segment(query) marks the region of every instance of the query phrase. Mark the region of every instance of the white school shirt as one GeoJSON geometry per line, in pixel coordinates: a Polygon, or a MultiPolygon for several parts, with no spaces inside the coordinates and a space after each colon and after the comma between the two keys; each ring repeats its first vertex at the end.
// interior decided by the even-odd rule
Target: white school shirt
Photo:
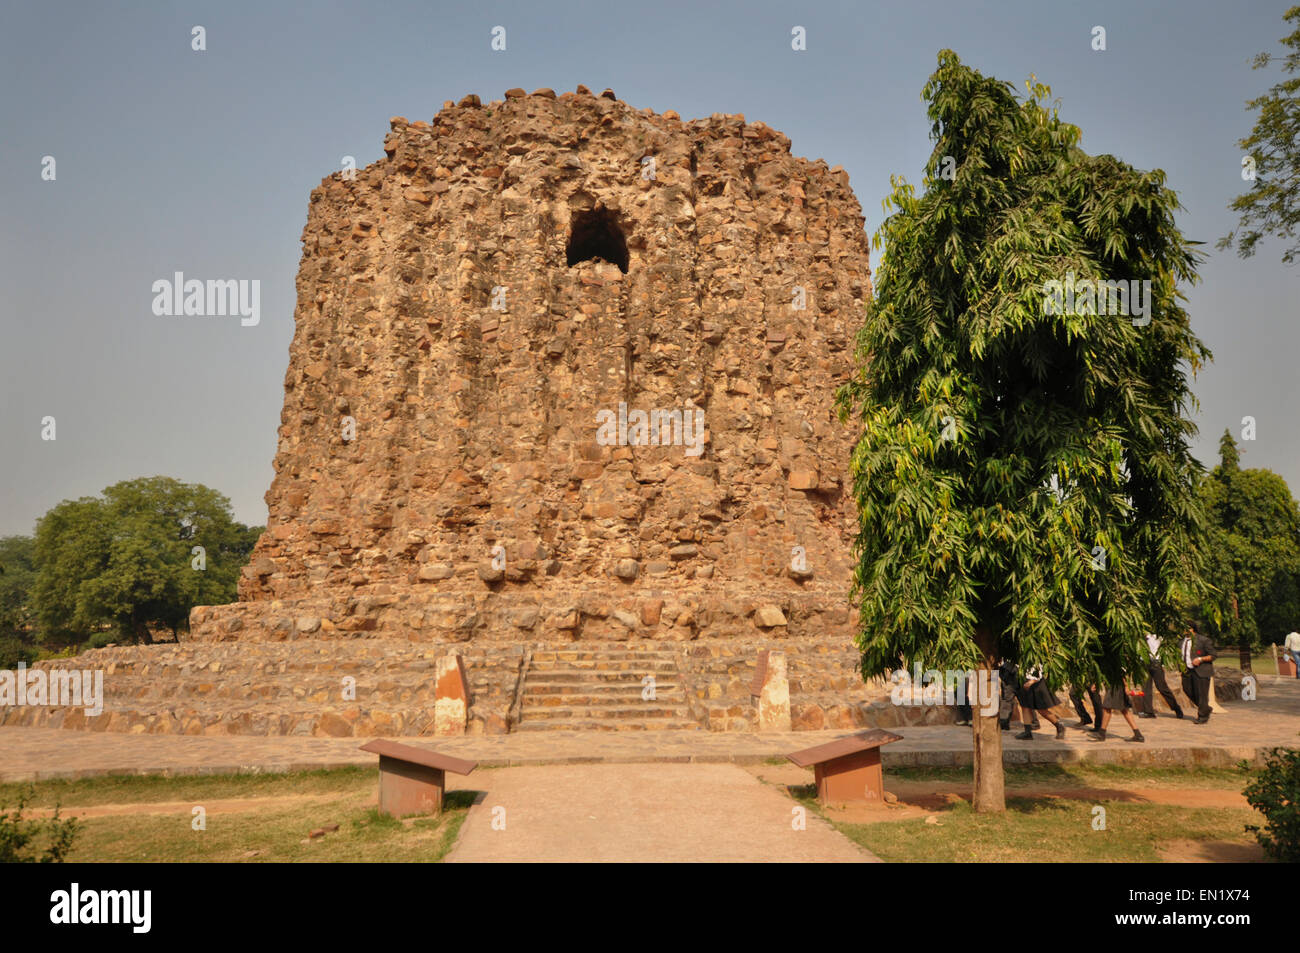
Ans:
{"type": "Polygon", "coordinates": [[[1287,635],[1284,645],[1287,650],[1294,651],[1300,651],[1300,632],[1293,631],[1287,635]]]}
{"type": "Polygon", "coordinates": [[[1147,633],[1146,640],[1149,650],[1150,656],[1152,661],[1158,661],[1161,642],[1160,638],[1153,633],[1147,633]]]}
{"type": "Polygon", "coordinates": [[[1190,670],[1192,667],[1192,645],[1193,641],[1191,636],[1186,636],[1183,641],[1182,648],[1182,655],[1185,666],[1190,670]]]}

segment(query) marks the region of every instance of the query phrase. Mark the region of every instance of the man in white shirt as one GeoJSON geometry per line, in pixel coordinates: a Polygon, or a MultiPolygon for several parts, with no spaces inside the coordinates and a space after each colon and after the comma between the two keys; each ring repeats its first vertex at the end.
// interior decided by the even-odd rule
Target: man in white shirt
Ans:
{"type": "Polygon", "coordinates": [[[1214,672],[1213,666],[1215,649],[1209,637],[1198,632],[1195,623],[1189,621],[1180,649],[1184,670],[1182,674],[1182,688],[1189,701],[1197,706],[1197,717],[1192,724],[1207,724],[1211,713],[1209,698],[1210,685],[1214,672]]]}
{"type": "Polygon", "coordinates": [[[1162,640],[1153,633],[1147,633],[1146,638],[1150,656],[1148,674],[1144,687],[1143,707],[1138,717],[1145,718],[1155,718],[1153,690],[1157,688],[1178,719],[1184,718],[1183,712],[1167,683],[1159,653],[1162,640]]]}
{"type": "Polygon", "coordinates": [[[1296,666],[1296,677],[1300,679],[1300,632],[1292,631],[1286,637],[1284,644],[1284,648],[1290,655],[1296,666]]]}

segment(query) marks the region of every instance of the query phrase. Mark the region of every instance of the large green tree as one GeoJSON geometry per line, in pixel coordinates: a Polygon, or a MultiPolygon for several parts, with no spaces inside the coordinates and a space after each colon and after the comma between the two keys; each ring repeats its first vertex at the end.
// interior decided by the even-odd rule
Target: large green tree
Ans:
{"type": "MultiPolygon", "coordinates": [[[[860,519],[855,577],[864,678],[903,668],[992,670],[1000,657],[1043,668],[1050,684],[1120,681],[1126,673],[1144,671],[1143,633],[1173,625],[1180,601],[1198,593],[1201,522],[1195,490],[1201,468],[1189,451],[1192,402],[1187,375],[1209,357],[1179,304],[1178,283],[1195,281],[1196,254],[1174,224],[1177,200],[1160,171],[1142,172],[1109,155],[1091,156],[1079,149],[1080,130],[1060,120],[1047,87],[1032,81],[1023,100],[1008,83],[982,76],[945,49],[923,93],[935,143],[919,198],[904,180],[895,178],[889,214],[875,240],[886,247],[859,341],[860,372],[839,392],[841,413],[863,427],[850,462],[860,519]],[[1044,289],[1071,276],[1150,281],[1149,318],[1048,307],[1044,289]]],[[[973,725],[976,811],[1004,810],[1001,740],[996,719],[977,710],[973,725]]]]}
{"type": "Polygon", "coordinates": [[[1209,526],[1210,538],[1207,575],[1216,587],[1202,603],[1200,614],[1206,619],[1215,638],[1223,644],[1238,644],[1242,669],[1250,669],[1250,651],[1264,639],[1276,642],[1300,623],[1300,510],[1283,477],[1266,469],[1241,469],[1240,451],[1228,430],[1220,441],[1220,461],[1200,487],[1209,526]]]}
{"type": "MultiPolygon", "coordinates": [[[[1242,175],[1253,176],[1251,188],[1233,201],[1230,208],[1241,213],[1237,230],[1220,239],[1218,248],[1235,246],[1241,258],[1253,255],[1260,240],[1270,234],[1288,243],[1281,260],[1290,264],[1300,251],[1295,232],[1300,222],[1300,76],[1293,75],[1300,71],[1300,6],[1292,6],[1283,18],[1297,28],[1280,42],[1289,49],[1282,61],[1282,70],[1288,77],[1277,82],[1263,95],[1248,101],[1247,108],[1257,113],[1251,135],[1239,141],[1238,146],[1247,152],[1245,162],[1254,166],[1242,175]]],[[[1275,60],[1271,54],[1264,52],[1256,56],[1252,65],[1256,69],[1267,69],[1275,60]]]]}
{"type": "Polygon", "coordinates": [[[103,497],[65,501],[52,509],[37,524],[35,557],[38,568],[33,598],[47,640],[79,641],[104,624],[114,624],[124,638],[151,642],[150,628],[166,627],[178,632],[193,605],[225,603],[235,599],[237,578],[260,532],[233,521],[228,499],[210,488],[161,476],[121,482],[104,490],[103,497]]]}
{"type": "Polygon", "coordinates": [[[27,536],[0,537],[0,669],[13,668],[20,661],[33,661],[37,654],[34,644],[34,614],[31,592],[35,581],[34,539],[27,536]]]}
{"type": "Polygon", "coordinates": [[[35,547],[33,537],[16,535],[0,538],[0,635],[12,635],[28,631],[33,623],[30,596],[35,576],[35,547]]]}

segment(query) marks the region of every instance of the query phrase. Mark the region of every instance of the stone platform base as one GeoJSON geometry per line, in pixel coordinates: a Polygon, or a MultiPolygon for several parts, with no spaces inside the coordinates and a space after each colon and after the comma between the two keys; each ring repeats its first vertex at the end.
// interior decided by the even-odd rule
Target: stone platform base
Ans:
{"type": "MultiPolygon", "coordinates": [[[[285,640],[196,641],[92,650],[74,658],[38,662],[36,670],[102,670],[103,712],[89,715],[82,707],[28,706],[0,708],[0,725],[69,728],[142,734],[360,737],[397,736],[501,735],[513,732],[616,732],[682,730],[725,732],[775,730],[760,720],[754,689],[761,652],[784,653],[790,718],[776,730],[815,731],[944,725],[955,722],[955,707],[895,705],[888,681],[862,682],[857,651],[845,639],[699,639],[683,642],[643,639],[616,641],[423,642],[361,635],[285,640]],[[458,654],[469,694],[459,724],[434,723],[438,661],[458,654]]],[[[1219,702],[1241,697],[1240,674],[1228,669],[1215,679],[1219,702]]],[[[1076,717],[1070,709],[1058,708],[1068,724],[1076,717]]],[[[1111,728],[1120,731],[1123,719],[1114,719],[1111,728]]]]}
{"type": "Polygon", "coordinates": [[[362,636],[302,637],[291,640],[192,641],[144,646],[114,646],[36,665],[37,670],[101,670],[104,674],[104,706],[101,714],[89,715],[81,708],[23,706],[0,710],[1,725],[70,728],[140,734],[325,736],[330,737],[433,736],[437,660],[458,653],[468,682],[469,698],[465,734],[489,735],[520,731],[639,731],[677,729],[720,732],[753,731],[759,726],[752,684],[760,651],[777,650],[787,655],[791,724],[795,731],[951,723],[953,709],[894,706],[885,681],[862,684],[856,651],[840,640],[707,639],[679,642],[638,639],[617,642],[559,641],[432,643],[362,636]]]}
{"type": "Polygon", "coordinates": [[[699,639],[837,638],[850,645],[853,637],[847,592],[800,588],[791,581],[766,593],[720,585],[706,588],[697,582],[657,588],[653,580],[614,587],[595,585],[584,588],[515,589],[505,584],[480,583],[478,590],[440,590],[433,588],[361,587],[346,596],[300,597],[195,607],[190,614],[190,641],[285,641],[368,636],[426,643],[487,642],[613,642],[642,639],[675,642],[699,639]]]}

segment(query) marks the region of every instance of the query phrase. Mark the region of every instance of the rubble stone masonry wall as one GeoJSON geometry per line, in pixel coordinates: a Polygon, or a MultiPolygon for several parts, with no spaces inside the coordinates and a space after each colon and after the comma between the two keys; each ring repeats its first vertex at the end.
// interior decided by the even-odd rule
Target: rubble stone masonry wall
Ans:
{"type": "Polygon", "coordinates": [[[435,670],[455,653],[469,680],[465,730],[475,734],[538,730],[756,729],[752,687],[761,650],[780,652],[788,664],[789,717],[794,730],[950,720],[950,712],[894,707],[881,680],[863,685],[853,640],[851,541],[857,522],[846,481],[853,433],[836,418],[833,395],[852,370],[854,337],[871,287],[864,220],[843,170],[792,156],[786,136],[733,114],[686,122],[580,89],[574,93],[508,91],[504,102],[450,101],[430,123],[393,118],[380,162],[329,177],[311,193],[267,527],[241,576],[238,603],[194,608],[188,637],[177,645],[111,647],[37,666],[104,671],[103,711],[34,705],[0,712],[0,723],[145,733],[424,737],[437,730],[435,670]]]}
{"type": "Polygon", "coordinates": [[[430,123],[393,118],[382,160],[360,171],[333,174],[311,193],[267,526],[240,584],[238,604],[194,609],[191,638],[202,640],[319,638],[371,634],[429,642],[814,637],[852,639],[850,539],[856,523],[846,481],[852,434],[835,418],[833,393],[851,371],[853,341],[870,288],[868,236],[845,171],[793,156],[785,135],[736,114],[685,121],[581,90],[575,93],[509,91],[504,102],[450,101],[430,123]],[[681,411],[685,425],[702,418],[702,435],[682,427],[676,445],[637,445],[636,411],[681,411]]]}

